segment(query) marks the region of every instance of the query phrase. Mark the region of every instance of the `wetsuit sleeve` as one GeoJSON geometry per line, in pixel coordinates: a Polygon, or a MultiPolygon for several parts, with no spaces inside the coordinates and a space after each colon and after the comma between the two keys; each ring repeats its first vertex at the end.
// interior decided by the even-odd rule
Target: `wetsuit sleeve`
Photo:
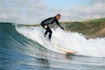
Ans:
{"type": "Polygon", "coordinates": [[[64,30],[64,29],[59,23],[57,19],[56,22],[56,23],[60,28],[64,30]]]}

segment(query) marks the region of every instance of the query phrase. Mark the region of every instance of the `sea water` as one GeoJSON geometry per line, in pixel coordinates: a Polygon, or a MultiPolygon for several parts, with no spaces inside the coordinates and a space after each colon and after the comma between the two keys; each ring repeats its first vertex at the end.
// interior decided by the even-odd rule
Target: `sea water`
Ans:
{"type": "Polygon", "coordinates": [[[47,37],[45,38],[44,39],[43,34],[45,31],[42,27],[38,26],[36,27],[22,26],[18,25],[14,25],[9,23],[10,24],[0,24],[0,70],[104,70],[105,68],[105,51],[104,53],[105,47],[105,40],[104,38],[90,39],[88,40],[81,34],[69,32],[65,32],[63,31],[59,28],[54,29],[52,28],[53,33],[51,42],[55,43],[53,44],[58,44],[65,48],[66,48],[72,51],[76,51],[79,53],[72,55],[68,55],[64,54],[60,51],[53,47],[53,45],[49,44],[47,37]]]}

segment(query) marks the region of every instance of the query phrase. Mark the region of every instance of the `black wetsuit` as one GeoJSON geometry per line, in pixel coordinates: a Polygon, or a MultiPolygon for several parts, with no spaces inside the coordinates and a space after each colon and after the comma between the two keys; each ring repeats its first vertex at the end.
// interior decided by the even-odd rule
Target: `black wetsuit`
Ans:
{"type": "Polygon", "coordinates": [[[49,31],[49,39],[51,39],[52,34],[52,30],[50,29],[49,24],[53,24],[55,22],[60,28],[64,30],[65,29],[61,26],[56,18],[57,17],[51,17],[47,19],[46,19],[41,22],[41,25],[45,30],[44,26],[47,25],[49,27],[46,28],[45,37],[49,31]]]}

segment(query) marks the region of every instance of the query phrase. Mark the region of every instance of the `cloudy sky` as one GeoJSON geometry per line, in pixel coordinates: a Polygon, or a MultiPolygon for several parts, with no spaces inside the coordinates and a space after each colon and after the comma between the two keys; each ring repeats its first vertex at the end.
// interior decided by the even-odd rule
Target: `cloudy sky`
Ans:
{"type": "Polygon", "coordinates": [[[61,17],[60,21],[68,21],[83,20],[95,18],[98,18],[105,17],[105,0],[0,0],[0,22],[11,22],[23,24],[36,24],[36,23],[38,24],[43,20],[49,17],[54,16],[59,13],[62,15],[62,19],[61,17]]]}

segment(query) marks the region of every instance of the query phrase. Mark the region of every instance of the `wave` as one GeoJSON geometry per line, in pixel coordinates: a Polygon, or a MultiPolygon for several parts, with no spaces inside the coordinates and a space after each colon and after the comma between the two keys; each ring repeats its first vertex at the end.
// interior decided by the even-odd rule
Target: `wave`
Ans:
{"type": "Polygon", "coordinates": [[[2,56],[2,53],[6,53],[7,55],[7,53],[14,54],[15,52],[18,53],[16,52],[26,55],[31,56],[37,58],[45,58],[46,60],[46,57],[52,58],[50,57],[54,57],[59,53],[55,53],[51,51],[50,51],[47,49],[43,47],[43,46],[36,42],[30,39],[29,39],[21,34],[16,30],[16,27],[17,25],[9,23],[5,24],[4,23],[0,24],[0,51],[2,56]],[[49,55],[51,54],[56,54],[54,55],[49,55]]]}
{"type": "Polygon", "coordinates": [[[54,57],[58,54],[61,53],[65,54],[65,53],[59,50],[55,47],[57,45],[62,46],[60,47],[68,49],[68,51],[77,51],[76,55],[90,56],[99,57],[105,57],[105,51],[104,53],[105,47],[105,38],[90,39],[88,40],[81,34],[69,32],[64,32],[59,28],[57,28],[53,29],[52,27],[53,34],[52,39],[52,44],[48,42],[47,36],[46,38],[44,37],[43,36],[44,31],[45,31],[42,27],[38,26],[27,26],[17,25],[19,24],[15,25],[10,23],[7,24],[0,24],[0,42],[2,49],[0,50],[10,49],[12,51],[23,53],[27,55],[39,58],[41,57],[42,58],[46,58],[45,56],[54,57]],[[50,53],[57,54],[52,56],[50,54],[50,53]]]}
{"type": "Polygon", "coordinates": [[[98,57],[105,57],[105,51],[104,53],[105,48],[105,44],[104,41],[105,43],[105,38],[90,39],[88,40],[81,34],[77,33],[67,32],[62,31],[60,28],[57,28],[53,29],[52,27],[53,34],[52,39],[52,43],[54,44],[49,44],[47,39],[43,37],[43,35],[45,31],[42,27],[38,26],[34,27],[32,27],[20,26],[22,27],[18,26],[16,28],[17,31],[26,37],[40,44],[44,47],[50,50],[57,52],[62,53],[62,51],[60,51],[55,48],[54,49],[55,44],[59,45],[64,48],[68,49],[70,51],[75,51],[79,52],[75,55],[91,56],[98,57]]]}

